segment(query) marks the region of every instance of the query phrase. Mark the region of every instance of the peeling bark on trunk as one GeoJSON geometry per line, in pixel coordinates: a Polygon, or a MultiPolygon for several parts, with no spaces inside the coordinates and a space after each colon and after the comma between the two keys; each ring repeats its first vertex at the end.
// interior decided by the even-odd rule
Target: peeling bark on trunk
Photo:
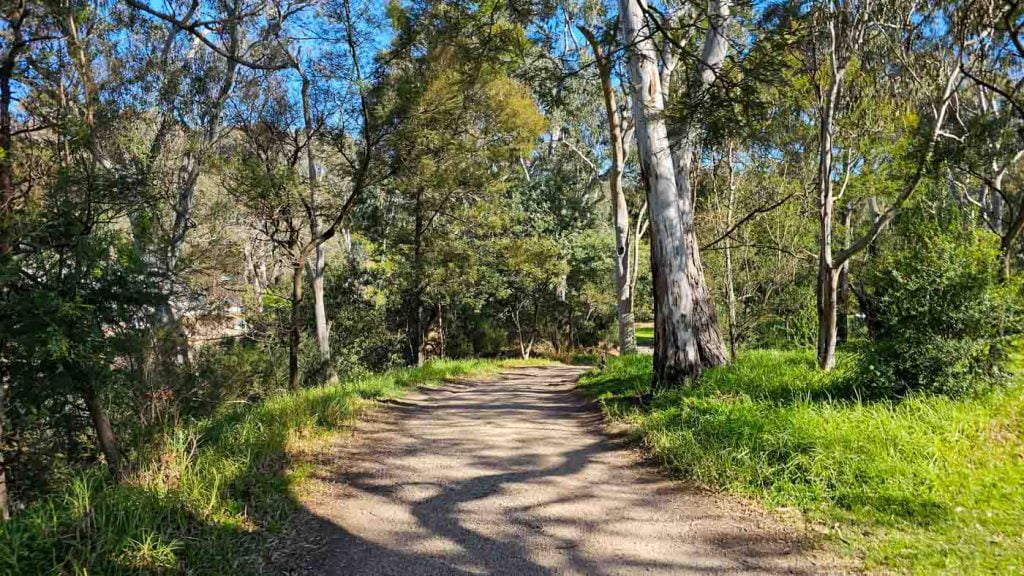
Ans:
{"type": "Polygon", "coordinates": [[[703,367],[713,367],[725,365],[729,360],[725,342],[719,324],[715,304],[704,275],[699,253],[698,240],[692,231],[688,234],[689,240],[690,257],[687,266],[687,274],[692,286],[694,295],[694,309],[693,316],[699,354],[703,367]]]}
{"type": "Polygon", "coordinates": [[[655,48],[640,0],[619,0],[624,46],[629,47],[629,66],[634,98],[636,130],[640,158],[647,182],[651,226],[652,272],[654,279],[655,321],[654,388],[664,388],[699,378],[701,367],[693,326],[693,294],[687,274],[688,251],[679,210],[674,170],[663,113],[664,108],[655,48]]]}
{"type": "MultiPolygon", "coordinates": [[[[699,356],[704,367],[724,366],[729,360],[724,339],[721,332],[713,299],[705,278],[699,252],[699,244],[693,219],[693,199],[689,183],[689,168],[684,168],[676,173],[677,189],[679,194],[680,212],[684,220],[682,224],[686,241],[688,253],[686,264],[687,277],[693,291],[693,321],[699,356]]],[[[680,158],[677,166],[689,165],[680,158]]]]}
{"type": "MultiPolygon", "coordinates": [[[[691,171],[690,166],[696,147],[696,136],[692,126],[686,128],[672,155],[681,222],[688,250],[687,275],[693,291],[693,320],[699,355],[704,367],[720,366],[728,363],[729,359],[725,343],[719,324],[715,304],[703,271],[694,221],[695,199],[691,183],[691,171]]],[[[729,1],[714,1],[709,16],[711,26],[702,48],[700,62],[691,81],[691,94],[706,90],[714,83],[725,57],[728,47],[725,30],[730,17],[729,1]]],[[[667,59],[662,75],[665,83],[670,82],[676,59],[667,59]]],[[[666,84],[661,89],[667,99],[669,90],[666,84]]]]}

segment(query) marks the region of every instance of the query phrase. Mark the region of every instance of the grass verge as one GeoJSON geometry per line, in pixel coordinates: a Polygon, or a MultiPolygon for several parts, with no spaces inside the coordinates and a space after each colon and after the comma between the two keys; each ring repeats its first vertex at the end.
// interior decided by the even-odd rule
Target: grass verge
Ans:
{"type": "Polygon", "coordinates": [[[167,433],[163,447],[119,485],[98,471],[87,472],[58,494],[39,502],[6,523],[0,523],[0,575],[245,574],[259,572],[263,561],[261,544],[287,520],[295,505],[295,493],[306,467],[289,459],[291,447],[342,432],[364,407],[376,400],[396,397],[413,386],[436,383],[446,378],[494,373],[503,367],[526,365],[519,361],[462,360],[433,362],[414,369],[397,370],[352,381],[279,395],[259,404],[232,408],[209,420],[167,433]]]}
{"type": "Polygon", "coordinates": [[[611,417],[629,425],[650,453],[672,470],[702,482],[752,497],[773,508],[797,508],[841,546],[864,559],[867,569],[929,574],[1024,574],[1024,386],[1019,382],[967,398],[915,395],[898,402],[868,402],[844,396],[843,367],[828,376],[815,370],[813,352],[756,350],[743,353],[734,366],[708,370],[699,386],[660,393],[647,408],[638,407],[634,397],[650,389],[651,357],[639,356],[611,359],[607,368],[587,374],[581,380],[582,389],[600,402],[611,417]]]}

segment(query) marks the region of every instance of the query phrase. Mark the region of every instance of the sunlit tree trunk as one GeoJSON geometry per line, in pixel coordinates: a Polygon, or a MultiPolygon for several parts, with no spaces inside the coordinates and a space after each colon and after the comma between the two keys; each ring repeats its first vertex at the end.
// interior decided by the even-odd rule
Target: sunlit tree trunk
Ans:
{"type": "Polygon", "coordinates": [[[325,298],[325,279],[326,257],[324,247],[321,245],[316,247],[314,257],[310,266],[311,278],[314,300],[314,310],[316,337],[320,357],[322,362],[329,362],[331,356],[329,327],[326,315],[325,298]]]}
{"type": "Polygon", "coordinates": [[[600,44],[588,29],[579,27],[592,47],[600,75],[607,119],[609,126],[609,139],[612,150],[612,163],[609,176],[609,186],[611,194],[613,223],[615,234],[615,273],[618,331],[618,341],[620,354],[626,355],[636,353],[636,346],[631,275],[630,256],[629,215],[625,196],[622,186],[622,174],[625,161],[624,144],[621,127],[621,122],[612,79],[612,62],[606,57],[600,44]]]}
{"type": "Polygon", "coordinates": [[[832,245],[834,206],[833,188],[831,176],[832,156],[832,139],[831,104],[829,104],[820,128],[819,169],[818,175],[819,247],[817,295],[818,338],[817,357],[819,368],[828,371],[834,366],[837,337],[837,301],[838,275],[833,263],[832,245]]]}
{"type": "Polygon", "coordinates": [[[721,331],[713,298],[705,278],[699,251],[699,243],[696,233],[693,217],[693,197],[689,182],[689,167],[684,167],[688,163],[680,159],[678,166],[682,169],[676,173],[677,189],[679,191],[680,215],[688,215],[688,221],[682,222],[688,251],[686,267],[688,279],[692,288],[694,297],[693,312],[694,331],[697,339],[698,352],[703,366],[708,367],[720,366],[728,363],[727,349],[721,331]]]}
{"type": "MultiPolygon", "coordinates": [[[[703,270],[694,219],[695,200],[691,177],[691,164],[696,148],[696,134],[692,124],[685,128],[672,156],[675,169],[675,179],[681,220],[688,250],[687,273],[693,292],[693,320],[699,355],[705,368],[727,364],[729,358],[718,320],[715,304],[703,270]]],[[[701,51],[701,56],[690,82],[690,95],[698,95],[705,91],[715,82],[728,49],[726,30],[730,17],[729,1],[713,1],[709,15],[710,26],[701,51]]],[[[677,58],[671,55],[671,45],[666,43],[664,61],[661,76],[663,82],[662,91],[666,99],[670,98],[670,84],[676,64],[677,58]]]]}
{"type": "Polygon", "coordinates": [[[846,69],[846,62],[839,53],[839,45],[842,39],[837,37],[835,22],[830,20],[828,24],[829,40],[828,58],[830,74],[825,89],[819,91],[818,107],[819,111],[818,126],[818,169],[816,179],[819,226],[818,243],[818,269],[816,293],[816,307],[818,323],[817,348],[817,360],[819,368],[827,371],[834,367],[837,338],[838,273],[835,267],[832,250],[834,210],[834,189],[833,180],[835,111],[846,69]]]}
{"type": "Polygon", "coordinates": [[[675,175],[663,113],[664,105],[655,48],[640,0],[620,0],[619,4],[624,46],[628,47],[630,76],[634,97],[636,132],[640,159],[647,182],[651,228],[652,270],[654,283],[655,323],[654,387],[666,387],[699,378],[701,369],[693,326],[693,294],[687,274],[688,253],[676,188],[675,175]]]}
{"type": "Polygon", "coordinates": [[[854,256],[869,247],[895,218],[898,212],[919,186],[931,161],[956,92],[962,81],[962,62],[947,58],[938,69],[942,75],[934,79],[945,84],[940,99],[930,107],[934,115],[929,139],[921,142],[914,169],[902,183],[902,188],[885,210],[873,215],[868,230],[835,255],[832,249],[835,194],[833,180],[835,119],[845,75],[849,64],[861,48],[875,16],[870,5],[831,3],[818,15],[828,41],[823,50],[825,62],[817,62],[826,84],[817,88],[818,128],[818,171],[816,177],[819,218],[819,246],[817,296],[818,330],[818,363],[820,368],[827,371],[834,367],[837,337],[837,317],[840,268],[854,256]]]}

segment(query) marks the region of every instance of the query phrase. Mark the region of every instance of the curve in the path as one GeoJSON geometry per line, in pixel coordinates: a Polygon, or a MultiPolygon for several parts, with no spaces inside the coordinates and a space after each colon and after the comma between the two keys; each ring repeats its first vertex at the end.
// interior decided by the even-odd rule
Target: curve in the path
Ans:
{"type": "Polygon", "coordinates": [[[634,451],[602,432],[600,415],[572,390],[581,368],[556,366],[509,371],[497,380],[453,383],[396,402],[359,425],[354,437],[339,443],[318,471],[318,481],[305,502],[307,513],[304,530],[317,545],[297,562],[311,572],[324,575],[571,574],[818,574],[838,571],[804,549],[802,534],[727,496],[715,495],[662,478],[657,472],[640,464],[634,451]]]}

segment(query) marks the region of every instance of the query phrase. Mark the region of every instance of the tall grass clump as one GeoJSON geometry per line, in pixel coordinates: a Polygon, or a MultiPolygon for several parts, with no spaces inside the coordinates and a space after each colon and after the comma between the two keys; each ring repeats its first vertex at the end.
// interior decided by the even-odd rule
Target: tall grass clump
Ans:
{"type": "Polygon", "coordinates": [[[924,573],[969,574],[1024,574],[1024,388],[1019,381],[960,398],[914,392],[897,401],[871,401],[858,397],[857,388],[848,384],[856,363],[847,357],[831,375],[816,371],[812,351],[751,350],[742,354],[735,365],[708,370],[701,384],[657,394],[648,405],[634,400],[648,388],[651,357],[614,358],[604,370],[591,372],[581,380],[583,389],[600,401],[610,415],[630,424],[650,454],[673,470],[704,483],[758,499],[770,507],[798,508],[835,541],[863,557],[869,568],[924,573]]]}
{"type": "Polygon", "coordinates": [[[165,432],[161,443],[118,484],[99,469],[84,472],[57,493],[38,502],[0,526],[0,575],[239,574],[259,573],[264,562],[261,545],[285,522],[296,505],[294,491],[305,467],[294,459],[294,445],[338,433],[357,416],[361,408],[374,401],[397,396],[412,386],[428,384],[463,375],[483,375],[515,363],[478,360],[444,360],[411,369],[403,369],[275,396],[255,405],[236,405],[190,426],[165,432]]]}

